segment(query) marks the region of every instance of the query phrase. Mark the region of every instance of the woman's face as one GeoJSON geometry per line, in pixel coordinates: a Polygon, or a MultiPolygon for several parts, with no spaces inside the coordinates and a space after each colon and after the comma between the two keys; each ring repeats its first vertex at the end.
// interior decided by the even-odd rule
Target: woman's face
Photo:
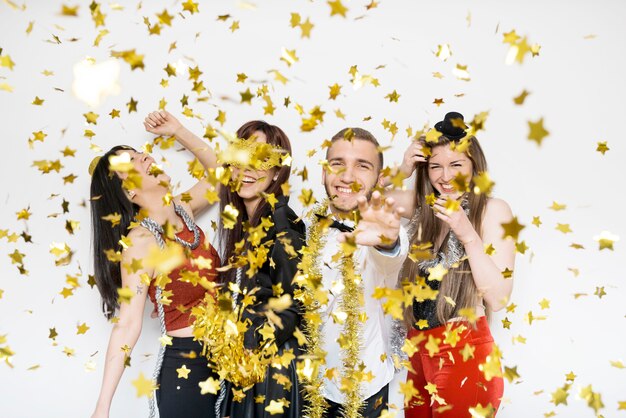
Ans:
{"type": "Polygon", "coordinates": [[[457,199],[464,191],[457,190],[453,185],[453,181],[459,174],[464,176],[466,184],[471,181],[473,170],[473,166],[471,161],[466,154],[451,149],[450,145],[441,145],[433,148],[431,157],[428,160],[428,173],[429,179],[432,185],[442,196],[457,199]]]}
{"type": "Polygon", "coordinates": [[[128,154],[128,158],[134,170],[121,171],[117,171],[118,176],[123,180],[127,179],[130,176],[135,175],[141,177],[141,186],[137,189],[148,190],[158,187],[168,187],[170,182],[170,177],[161,170],[156,164],[154,159],[150,154],[132,150],[121,150],[116,152],[116,156],[123,156],[124,154],[128,154]]]}
{"type": "MultiPolygon", "coordinates": [[[[235,183],[239,178],[241,181],[241,186],[237,192],[240,197],[245,200],[258,198],[261,194],[267,190],[277,172],[276,167],[269,170],[256,170],[248,168],[242,169],[243,168],[232,167],[232,174],[231,178],[235,183]]],[[[255,131],[253,134],[255,142],[267,143],[267,137],[262,131],[255,131]]]]}

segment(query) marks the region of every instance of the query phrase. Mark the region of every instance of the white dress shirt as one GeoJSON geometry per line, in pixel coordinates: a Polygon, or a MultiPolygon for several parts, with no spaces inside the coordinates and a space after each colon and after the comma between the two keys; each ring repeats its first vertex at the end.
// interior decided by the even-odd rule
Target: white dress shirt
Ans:
{"type": "MultiPolygon", "coordinates": [[[[356,272],[361,275],[364,300],[363,310],[367,316],[366,322],[362,324],[361,335],[362,344],[359,361],[365,364],[365,373],[372,372],[373,379],[361,383],[361,393],[364,400],[374,395],[394,378],[394,366],[391,357],[389,332],[382,305],[383,300],[372,299],[375,288],[380,287],[396,288],[400,270],[407,255],[409,246],[407,233],[404,227],[400,227],[399,244],[392,251],[380,251],[373,247],[358,245],[354,255],[356,272]]],[[[343,330],[343,324],[335,323],[331,314],[335,311],[340,311],[341,286],[342,280],[339,264],[332,261],[332,256],[341,250],[337,239],[341,231],[329,227],[325,246],[321,251],[320,267],[322,275],[322,285],[328,290],[329,300],[328,304],[321,308],[322,330],[322,347],[326,352],[326,366],[321,368],[321,373],[325,373],[327,369],[335,369],[335,377],[331,379],[324,377],[323,392],[324,397],[336,403],[344,404],[344,396],[340,389],[343,369],[342,358],[343,353],[337,341],[343,330]]],[[[353,225],[348,221],[343,222],[348,225],[353,225]]]]}

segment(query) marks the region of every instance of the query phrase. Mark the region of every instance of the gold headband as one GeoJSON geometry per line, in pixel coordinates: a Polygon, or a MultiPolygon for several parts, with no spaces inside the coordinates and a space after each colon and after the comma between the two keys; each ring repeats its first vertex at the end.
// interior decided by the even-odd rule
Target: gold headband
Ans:
{"type": "Polygon", "coordinates": [[[266,170],[283,165],[289,165],[290,159],[289,153],[285,150],[266,143],[256,141],[252,139],[247,140],[236,138],[238,139],[231,139],[225,150],[218,150],[219,160],[223,163],[239,168],[251,168],[257,170],[266,170]]]}
{"type": "Polygon", "coordinates": [[[92,159],[91,163],[89,164],[88,171],[90,176],[93,176],[95,169],[101,158],[101,156],[96,156],[96,157],[92,159]]]}

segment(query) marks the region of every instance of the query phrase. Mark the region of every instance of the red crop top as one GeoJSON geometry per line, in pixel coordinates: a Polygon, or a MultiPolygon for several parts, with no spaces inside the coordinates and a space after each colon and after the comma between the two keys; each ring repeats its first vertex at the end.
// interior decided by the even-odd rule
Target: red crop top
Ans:
{"type": "MultiPolygon", "coordinates": [[[[202,277],[206,277],[210,281],[215,281],[218,274],[216,269],[220,264],[219,255],[213,246],[205,238],[204,232],[200,228],[200,243],[196,249],[192,250],[185,248],[188,257],[183,264],[170,272],[169,277],[172,281],[166,285],[163,292],[171,302],[169,305],[163,304],[166,330],[171,331],[187,327],[192,324],[191,316],[191,309],[204,299],[206,289],[199,284],[194,285],[190,283],[179,280],[181,273],[185,271],[196,272],[202,277]],[[198,257],[202,257],[211,260],[211,269],[206,269],[192,265],[191,260],[198,257]]],[[[185,225],[184,229],[176,234],[179,238],[188,242],[193,242],[194,234],[185,225]]],[[[153,280],[148,290],[149,296],[156,309],[156,288],[153,280]]]]}

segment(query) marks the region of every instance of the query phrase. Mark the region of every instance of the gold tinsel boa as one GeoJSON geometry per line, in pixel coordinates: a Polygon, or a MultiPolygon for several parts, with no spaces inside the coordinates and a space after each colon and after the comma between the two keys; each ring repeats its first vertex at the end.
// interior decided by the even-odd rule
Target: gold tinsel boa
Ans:
{"type": "MultiPolygon", "coordinates": [[[[326,243],[325,238],[331,221],[326,217],[329,203],[325,202],[314,210],[311,219],[311,225],[307,232],[307,245],[303,250],[298,274],[295,280],[300,289],[296,295],[305,307],[304,322],[304,333],[307,341],[306,352],[298,366],[298,374],[304,385],[305,410],[303,411],[306,418],[322,418],[327,405],[322,393],[323,379],[319,366],[324,364],[326,354],[322,348],[323,343],[321,330],[322,322],[320,307],[328,303],[328,293],[322,283],[322,274],[320,269],[321,255],[326,243]]],[[[365,318],[361,311],[363,303],[362,285],[360,276],[355,273],[353,255],[356,245],[351,250],[345,251],[341,256],[340,269],[344,287],[340,308],[345,315],[343,333],[339,342],[342,350],[343,369],[341,379],[341,389],[345,396],[343,415],[347,418],[356,418],[360,416],[361,401],[360,384],[363,374],[359,367],[361,345],[360,324],[365,318]]]]}
{"type": "MultiPolygon", "coordinates": [[[[220,378],[229,381],[235,386],[246,390],[255,384],[265,379],[267,368],[276,352],[276,347],[273,338],[266,339],[259,349],[249,350],[244,347],[244,335],[251,324],[249,320],[242,322],[242,312],[255,302],[253,291],[247,292],[243,290],[239,297],[239,303],[233,308],[231,292],[221,292],[216,295],[207,293],[203,302],[192,309],[192,314],[195,318],[193,335],[203,344],[203,354],[208,358],[210,366],[219,374],[220,378]]],[[[231,284],[230,291],[241,291],[231,284]]]]}

